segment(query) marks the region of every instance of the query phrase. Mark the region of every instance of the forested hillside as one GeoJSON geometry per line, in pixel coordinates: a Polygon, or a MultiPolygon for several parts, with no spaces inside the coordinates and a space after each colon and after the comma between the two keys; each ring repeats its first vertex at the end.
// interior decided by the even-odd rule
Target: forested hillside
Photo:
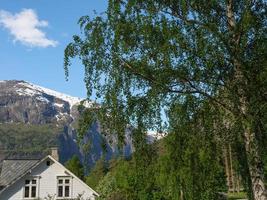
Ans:
{"type": "Polygon", "coordinates": [[[38,152],[41,153],[49,149],[49,147],[57,146],[57,140],[59,136],[59,133],[63,131],[63,130],[50,124],[44,125],[34,125],[18,123],[6,124],[1,123],[0,126],[0,146],[1,150],[5,150],[7,154],[30,153],[38,152]]]}

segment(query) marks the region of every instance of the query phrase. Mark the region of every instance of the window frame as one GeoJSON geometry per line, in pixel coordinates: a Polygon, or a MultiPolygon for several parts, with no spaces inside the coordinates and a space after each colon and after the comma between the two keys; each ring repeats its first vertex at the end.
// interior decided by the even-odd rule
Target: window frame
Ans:
{"type": "Polygon", "coordinates": [[[56,199],[71,199],[72,197],[72,177],[70,176],[57,176],[57,184],[56,199]],[[59,186],[62,186],[62,196],[59,196],[59,186]],[[66,189],[65,191],[66,187],[67,185],[69,188],[69,196],[66,196],[66,189]],[[67,180],[69,180],[69,183],[64,182],[67,180]],[[59,180],[62,180],[62,183],[59,183],[59,180]]]}
{"type": "Polygon", "coordinates": [[[39,184],[39,178],[37,177],[29,177],[25,179],[24,178],[23,194],[23,199],[28,200],[33,199],[37,199],[39,196],[39,189],[38,191],[39,187],[38,188],[39,184]],[[24,196],[26,195],[26,187],[29,187],[29,197],[24,196]],[[32,190],[33,192],[32,188],[35,187],[35,197],[32,197],[32,190]],[[27,183],[26,185],[26,181],[29,181],[28,185],[27,183]],[[32,181],[35,181],[35,183],[32,183],[32,181]]]}

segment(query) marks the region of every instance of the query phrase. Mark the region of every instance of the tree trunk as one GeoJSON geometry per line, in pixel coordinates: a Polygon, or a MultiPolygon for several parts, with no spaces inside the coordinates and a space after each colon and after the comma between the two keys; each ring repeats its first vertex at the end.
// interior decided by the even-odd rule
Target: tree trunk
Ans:
{"type": "Polygon", "coordinates": [[[184,196],[182,188],[180,191],[180,200],[184,200],[184,196]]]}
{"type": "Polygon", "coordinates": [[[223,150],[224,154],[224,155],[225,171],[227,180],[228,192],[232,191],[231,190],[231,186],[230,175],[229,169],[228,154],[227,148],[226,144],[223,150]]]}
{"type": "MultiPolygon", "coordinates": [[[[267,200],[267,193],[266,188],[264,182],[264,168],[262,159],[260,156],[259,145],[256,137],[256,133],[253,131],[251,120],[247,120],[251,118],[248,112],[249,103],[245,91],[243,87],[247,85],[241,69],[241,64],[236,60],[234,60],[236,85],[238,96],[239,97],[238,106],[240,113],[240,117],[242,121],[243,135],[245,146],[248,164],[249,171],[251,179],[252,189],[254,200],[267,200]]],[[[253,121],[253,116],[252,119],[253,121]]]]}
{"type": "Polygon", "coordinates": [[[236,189],[239,194],[240,192],[240,177],[238,173],[237,176],[237,188],[236,189]]]}
{"type": "Polygon", "coordinates": [[[231,178],[232,186],[232,191],[235,192],[236,191],[235,182],[235,175],[233,167],[233,165],[231,147],[229,143],[229,153],[230,167],[230,172],[231,176],[230,174],[231,178]]]}
{"type": "Polygon", "coordinates": [[[266,188],[264,182],[264,176],[263,163],[261,159],[259,154],[259,150],[255,136],[255,133],[252,131],[247,127],[246,127],[244,132],[245,136],[246,147],[246,151],[248,159],[249,170],[252,181],[252,187],[253,195],[255,200],[267,200],[267,193],[266,188]]]}
{"type": "MultiPolygon", "coordinates": [[[[256,135],[252,127],[251,121],[247,119],[250,118],[248,111],[249,103],[246,96],[244,88],[241,87],[247,84],[245,80],[244,82],[244,77],[242,73],[240,63],[236,60],[234,60],[235,70],[235,75],[237,92],[239,97],[238,106],[240,113],[240,117],[242,121],[243,135],[244,140],[249,171],[251,179],[252,189],[254,200],[267,200],[267,193],[266,188],[264,182],[264,168],[262,159],[260,156],[259,145],[257,140],[256,135]]],[[[253,121],[253,116],[252,119],[253,121]]]]}
{"type": "Polygon", "coordinates": [[[239,52],[239,47],[240,33],[236,29],[236,24],[234,15],[234,11],[233,0],[227,0],[227,5],[226,14],[228,22],[229,31],[232,36],[231,42],[232,50],[232,58],[234,69],[234,77],[235,79],[233,83],[234,86],[238,96],[238,102],[233,102],[239,110],[240,114],[237,118],[241,118],[242,122],[243,134],[244,139],[247,158],[248,162],[249,172],[251,177],[252,189],[254,200],[267,200],[267,192],[264,183],[264,169],[262,160],[259,153],[259,147],[258,142],[256,138],[256,134],[252,128],[251,121],[248,120],[249,116],[248,111],[249,103],[247,99],[247,95],[245,89],[247,85],[244,75],[241,68],[241,63],[238,58],[239,52]]]}

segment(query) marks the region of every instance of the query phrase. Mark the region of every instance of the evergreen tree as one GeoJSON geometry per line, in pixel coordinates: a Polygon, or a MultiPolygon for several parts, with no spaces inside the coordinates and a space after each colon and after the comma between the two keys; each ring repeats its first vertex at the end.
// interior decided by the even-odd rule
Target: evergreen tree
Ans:
{"type": "Polygon", "coordinates": [[[107,170],[107,166],[104,160],[102,159],[101,159],[97,161],[95,165],[91,170],[89,173],[89,174],[86,178],[86,182],[90,187],[95,188],[96,188],[96,187],[101,179],[106,175],[108,168],[107,170]]]}
{"type": "Polygon", "coordinates": [[[83,166],[80,161],[78,156],[76,155],[75,155],[65,163],[65,167],[68,169],[78,177],[83,180],[84,176],[84,170],[83,166]]]}

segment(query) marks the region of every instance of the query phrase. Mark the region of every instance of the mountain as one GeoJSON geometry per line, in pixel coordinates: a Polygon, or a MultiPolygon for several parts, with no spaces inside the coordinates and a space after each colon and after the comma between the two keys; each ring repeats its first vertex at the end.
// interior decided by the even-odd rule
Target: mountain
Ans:
{"type": "MultiPolygon", "coordinates": [[[[25,155],[37,152],[42,152],[52,146],[59,146],[60,161],[64,163],[75,154],[79,156],[82,161],[92,166],[102,155],[109,159],[118,153],[115,136],[112,140],[101,135],[98,124],[94,124],[88,131],[83,140],[84,144],[81,148],[77,143],[77,132],[75,127],[80,116],[77,108],[81,103],[86,109],[94,105],[92,101],[85,100],[80,98],[67,95],[39,86],[30,83],[25,81],[12,80],[8,81],[0,81],[0,149],[10,155],[17,154],[25,155]],[[106,153],[102,150],[103,143],[106,143],[106,153]]],[[[131,139],[127,133],[124,151],[125,155],[130,155],[132,151],[131,139]]]]}
{"type": "MultiPolygon", "coordinates": [[[[70,123],[73,119],[72,113],[75,111],[72,108],[80,103],[82,99],[62,94],[49,89],[34,85],[30,83],[23,81],[0,81],[0,104],[1,108],[0,113],[0,121],[5,122],[18,122],[34,124],[38,124],[57,123],[61,121],[70,123]]],[[[87,106],[90,106],[90,101],[87,106]]]]}

